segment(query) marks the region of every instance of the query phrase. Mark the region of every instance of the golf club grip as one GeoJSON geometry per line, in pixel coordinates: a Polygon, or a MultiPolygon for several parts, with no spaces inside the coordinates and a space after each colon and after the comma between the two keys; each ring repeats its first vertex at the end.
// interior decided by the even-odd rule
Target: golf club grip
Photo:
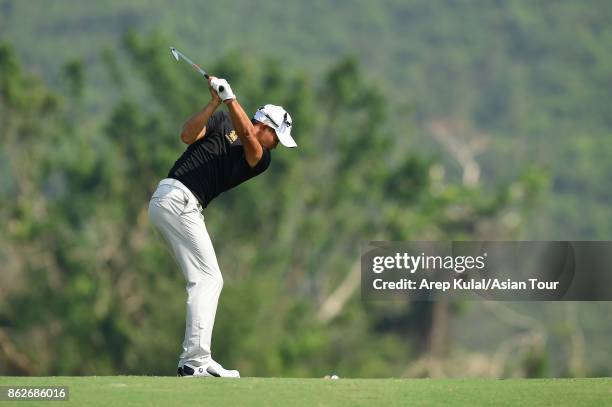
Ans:
{"type": "MultiPolygon", "coordinates": [[[[220,86],[219,88],[219,92],[223,92],[224,90],[224,86],[220,86]]],[[[207,74],[204,74],[204,76],[207,80],[208,79],[211,77],[207,74]]]]}

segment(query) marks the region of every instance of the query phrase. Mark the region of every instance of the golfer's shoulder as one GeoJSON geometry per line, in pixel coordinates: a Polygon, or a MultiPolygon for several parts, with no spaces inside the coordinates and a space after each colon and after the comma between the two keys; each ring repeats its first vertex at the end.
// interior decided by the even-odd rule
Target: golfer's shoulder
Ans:
{"type": "Polygon", "coordinates": [[[223,110],[219,110],[213,115],[216,115],[219,122],[226,123],[231,123],[231,118],[228,112],[227,112],[223,110]]]}
{"type": "Polygon", "coordinates": [[[207,125],[207,128],[211,129],[224,128],[231,125],[231,119],[228,113],[222,110],[218,110],[211,116],[207,125]]]}
{"type": "Polygon", "coordinates": [[[230,120],[230,117],[228,112],[224,110],[218,110],[213,114],[216,116],[220,119],[223,120],[230,120]]]}
{"type": "Polygon", "coordinates": [[[253,171],[258,174],[262,173],[263,172],[270,166],[271,160],[271,151],[265,148],[263,150],[262,156],[256,165],[253,167],[253,171]]]}

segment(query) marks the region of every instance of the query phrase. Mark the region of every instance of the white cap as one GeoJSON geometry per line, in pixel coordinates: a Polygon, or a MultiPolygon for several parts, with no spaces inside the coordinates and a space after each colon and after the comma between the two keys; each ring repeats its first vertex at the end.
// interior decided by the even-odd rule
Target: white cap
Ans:
{"type": "Polygon", "coordinates": [[[253,118],[258,121],[265,124],[274,129],[280,142],[283,146],[291,148],[293,147],[297,147],[297,144],[291,136],[291,132],[292,120],[289,114],[283,107],[270,104],[266,104],[266,105],[258,109],[255,113],[253,118]]]}

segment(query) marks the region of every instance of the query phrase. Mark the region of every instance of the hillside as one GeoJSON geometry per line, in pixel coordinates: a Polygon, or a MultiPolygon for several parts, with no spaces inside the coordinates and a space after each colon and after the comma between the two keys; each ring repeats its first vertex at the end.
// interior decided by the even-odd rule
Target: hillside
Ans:
{"type": "Polygon", "coordinates": [[[185,147],[176,136],[182,121],[209,98],[204,82],[185,65],[173,61],[167,47],[174,44],[212,72],[226,75],[248,112],[267,100],[282,104],[291,112],[299,150],[277,149],[268,173],[218,198],[205,212],[226,283],[215,328],[215,356],[253,376],[321,377],[332,368],[342,376],[370,377],[446,375],[452,377],[526,377],[611,375],[609,303],[397,303],[371,304],[361,300],[355,273],[363,240],[610,239],[612,224],[610,213],[612,41],[609,3],[452,1],[287,3],[237,1],[227,5],[183,1],[169,8],[165,2],[115,1],[92,3],[0,0],[0,225],[6,225],[0,234],[0,362],[0,373],[38,375],[167,374],[172,371],[179,338],[184,331],[184,281],[147,218],[147,203],[155,186],[185,147]]]}
{"type": "Polygon", "coordinates": [[[281,8],[276,1],[251,2],[240,0],[227,4],[184,0],[169,8],[166,2],[110,1],[91,3],[26,1],[0,1],[0,37],[15,44],[30,69],[45,75],[52,82],[57,82],[65,59],[85,61],[90,88],[85,97],[92,113],[110,108],[112,96],[100,54],[102,49],[119,50],[120,38],[127,29],[144,32],[160,31],[205,66],[232,51],[275,58],[288,70],[321,73],[343,55],[354,55],[365,66],[367,80],[375,81],[390,102],[398,137],[406,137],[403,129],[415,122],[418,130],[411,135],[412,144],[428,146],[429,151],[445,157],[458,173],[462,170],[453,157],[430,136],[432,132],[457,138],[465,145],[478,145],[469,152],[476,160],[485,183],[515,178],[519,168],[532,164],[550,173],[552,194],[541,202],[531,228],[524,235],[528,238],[608,239],[612,234],[612,218],[609,213],[612,142],[608,139],[612,125],[612,23],[612,5],[605,1],[574,2],[480,1],[417,1],[285,2],[281,8]]]}

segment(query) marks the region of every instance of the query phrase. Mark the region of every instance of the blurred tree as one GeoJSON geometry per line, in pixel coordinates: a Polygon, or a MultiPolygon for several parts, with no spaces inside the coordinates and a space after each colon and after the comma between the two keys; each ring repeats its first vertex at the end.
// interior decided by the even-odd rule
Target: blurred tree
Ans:
{"type": "MultiPolygon", "coordinates": [[[[445,179],[443,167],[433,159],[397,148],[409,134],[394,127],[380,89],[364,77],[355,58],[340,59],[318,83],[303,75],[286,73],[276,61],[230,53],[211,66],[209,71],[228,77],[248,112],[265,103],[284,104],[294,117],[294,133],[301,148],[294,151],[278,149],[269,172],[215,200],[205,214],[227,284],[222,295],[213,341],[215,358],[250,375],[321,376],[333,369],[364,377],[401,375],[419,351],[440,354],[449,346],[446,326],[454,309],[391,304],[376,306],[358,301],[359,246],[364,240],[455,239],[481,236],[494,227],[499,235],[517,230],[521,223],[504,224],[504,216],[513,212],[520,221],[530,194],[511,194],[509,190],[539,189],[526,178],[487,192],[477,185],[464,186],[445,179]]],[[[172,373],[183,332],[184,302],[183,279],[163,245],[149,227],[146,210],[151,192],[185,147],[178,139],[180,123],[208,100],[205,81],[170,58],[164,37],[126,34],[123,51],[132,63],[130,81],[141,81],[145,95],[133,92],[118,72],[118,56],[106,50],[105,59],[121,95],[100,133],[91,133],[78,127],[86,112],[72,109],[84,91],[81,82],[86,76],[77,61],[66,67],[70,85],[68,95],[58,95],[22,72],[9,46],[0,47],[2,142],[10,176],[1,189],[0,220],[7,230],[0,238],[0,252],[12,281],[2,288],[0,319],[0,349],[13,355],[3,373],[55,374],[172,373]]]]}

